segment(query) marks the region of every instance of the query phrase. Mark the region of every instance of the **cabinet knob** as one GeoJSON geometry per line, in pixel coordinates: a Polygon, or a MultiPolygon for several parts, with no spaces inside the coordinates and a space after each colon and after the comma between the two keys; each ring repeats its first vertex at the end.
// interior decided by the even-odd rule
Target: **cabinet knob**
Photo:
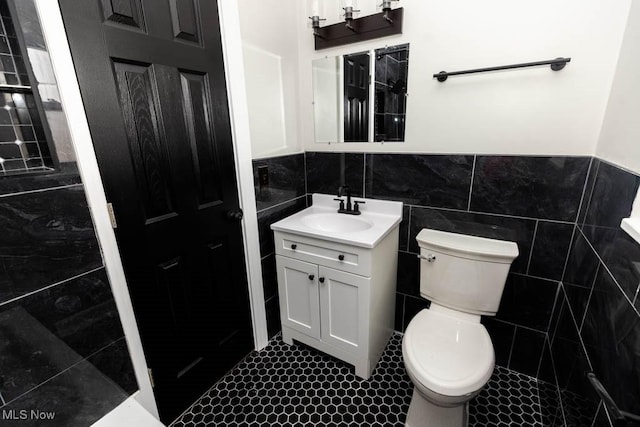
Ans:
{"type": "Polygon", "coordinates": [[[315,277],[315,275],[313,274],[309,274],[308,279],[309,277],[309,280],[313,281],[315,277]]]}
{"type": "Polygon", "coordinates": [[[320,283],[324,283],[325,282],[325,278],[323,277],[319,277],[319,279],[318,279],[320,283]]]}
{"type": "Polygon", "coordinates": [[[291,248],[292,250],[296,250],[297,246],[297,244],[291,244],[291,248]]]}
{"type": "Polygon", "coordinates": [[[345,257],[344,255],[340,254],[338,257],[338,258],[340,261],[344,261],[345,257]]]}

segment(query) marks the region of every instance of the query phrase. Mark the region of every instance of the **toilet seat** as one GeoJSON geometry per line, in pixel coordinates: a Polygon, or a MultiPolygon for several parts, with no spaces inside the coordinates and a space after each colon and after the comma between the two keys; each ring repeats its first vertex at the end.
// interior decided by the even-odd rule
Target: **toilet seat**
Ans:
{"type": "Polygon", "coordinates": [[[406,367],[410,374],[422,387],[444,396],[465,396],[476,392],[484,386],[491,376],[494,368],[494,351],[490,337],[483,325],[476,321],[456,317],[437,311],[426,309],[418,313],[409,323],[403,339],[403,355],[406,367]]]}

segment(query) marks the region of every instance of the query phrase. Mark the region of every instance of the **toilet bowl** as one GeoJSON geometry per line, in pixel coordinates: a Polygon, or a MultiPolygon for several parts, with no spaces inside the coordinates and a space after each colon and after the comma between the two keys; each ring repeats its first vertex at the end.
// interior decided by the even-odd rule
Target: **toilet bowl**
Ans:
{"type": "Polygon", "coordinates": [[[463,427],[468,424],[468,402],[479,393],[492,375],[495,363],[494,350],[488,332],[480,322],[481,315],[496,315],[510,264],[518,254],[516,243],[423,229],[418,235],[417,239],[421,249],[421,273],[420,288],[422,296],[432,301],[430,308],[420,311],[410,322],[403,337],[402,350],[406,370],[415,388],[406,421],[406,426],[463,427]]]}
{"type": "MultiPolygon", "coordinates": [[[[485,328],[479,323],[479,319],[467,319],[458,315],[452,310],[432,304],[431,308],[423,310],[414,317],[406,329],[402,345],[405,368],[413,384],[415,390],[424,401],[425,406],[437,406],[430,411],[424,409],[420,412],[430,413],[430,423],[420,423],[415,425],[445,426],[446,422],[435,416],[440,412],[447,414],[452,411],[439,411],[438,408],[460,408],[458,417],[464,416],[465,405],[478,394],[491,376],[494,366],[494,352],[491,340],[485,328]]],[[[456,427],[463,424],[455,423],[456,427]]]]}

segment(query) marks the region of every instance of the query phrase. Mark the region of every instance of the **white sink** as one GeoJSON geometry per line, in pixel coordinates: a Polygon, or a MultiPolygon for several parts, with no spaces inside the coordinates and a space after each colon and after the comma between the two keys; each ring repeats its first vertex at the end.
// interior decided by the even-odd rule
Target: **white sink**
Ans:
{"type": "Polygon", "coordinates": [[[318,213],[306,215],[300,219],[301,223],[309,227],[323,231],[335,233],[354,232],[366,230],[372,227],[374,225],[369,221],[356,216],[352,216],[347,214],[340,214],[336,212],[334,213],[318,213]]]}
{"type": "Polygon", "coordinates": [[[402,220],[402,203],[398,202],[354,197],[353,200],[363,200],[367,202],[360,205],[361,215],[353,215],[337,213],[339,205],[334,195],[312,194],[313,205],[301,211],[271,225],[272,230],[292,233],[363,247],[372,248],[386,236],[402,220]]]}

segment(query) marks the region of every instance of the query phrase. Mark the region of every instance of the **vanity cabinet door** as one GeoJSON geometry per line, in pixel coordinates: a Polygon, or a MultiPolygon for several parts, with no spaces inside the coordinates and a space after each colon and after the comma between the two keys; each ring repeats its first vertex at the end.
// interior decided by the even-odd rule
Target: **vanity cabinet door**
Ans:
{"type": "Polygon", "coordinates": [[[280,310],[282,324],[316,339],[320,339],[320,303],[318,289],[318,266],[290,258],[277,255],[276,260],[279,292],[280,310]]]}
{"type": "Polygon", "coordinates": [[[352,353],[361,353],[367,351],[368,343],[369,291],[371,279],[320,266],[319,271],[319,277],[322,341],[352,353]]]}

